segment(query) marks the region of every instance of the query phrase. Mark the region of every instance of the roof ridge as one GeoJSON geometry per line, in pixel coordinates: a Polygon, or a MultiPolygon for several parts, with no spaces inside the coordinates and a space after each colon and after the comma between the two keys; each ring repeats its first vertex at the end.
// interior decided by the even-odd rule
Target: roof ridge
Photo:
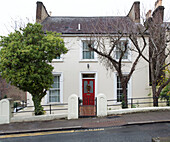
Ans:
{"type": "Polygon", "coordinates": [[[113,17],[118,18],[118,17],[121,18],[125,18],[128,16],[50,16],[50,18],[115,18],[113,17]]]}

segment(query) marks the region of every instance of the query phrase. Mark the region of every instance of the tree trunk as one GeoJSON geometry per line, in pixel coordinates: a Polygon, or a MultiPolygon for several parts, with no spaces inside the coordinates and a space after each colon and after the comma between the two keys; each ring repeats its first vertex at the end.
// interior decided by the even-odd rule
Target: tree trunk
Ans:
{"type": "Polygon", "coordinates": [[[153,85],[152,86],[153,100],[153,105],[154,107],[158,107],[158,97],[156,89],[156,82],[155,82],[151,84],[153,85]]]}
{"type": "Polygon", "coordinates": [[[153,105],[154,107],[158,107],[158,97],[157,96],[153,96],[153,105]]]}
{"type": "Polygon", "coordinates": [[[126,90],[127,84],[125,83],[122,84],[123,93],[122,104],[122,108],[128,108],[128,104],[127,93],[127,88],[126,90]]]}
{"type": "Polygon", "coordinates": [[[169,96],[167,99],[166,105],[169,106],[170,106],[169,96]]]}
{"type": "Polygon", "coordinates": [[[43,98],[37,95],[32,95],[32,99],[34,104],[34,109],[35,115],[43,115],[44,114],[43,107],[41,105],[41,99],[43,98]]]}

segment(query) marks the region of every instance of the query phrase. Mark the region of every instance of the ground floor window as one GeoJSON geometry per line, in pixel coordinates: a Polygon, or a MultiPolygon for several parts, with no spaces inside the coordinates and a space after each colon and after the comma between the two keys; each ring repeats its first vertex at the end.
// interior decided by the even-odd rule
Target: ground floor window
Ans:
{"type": "Polygon", "coordinates": [[[60,102],[61,91],[60,87],[61,89],[60,85],[61,87],[60,80],[61,76],[59,75],[55,75],[54,77],[54,81],[53,79],[54,83],[52,84],[52,88],[50,88],[49,93],[49,102],[60,102]]]}
{"type": "MultiPolygon", "coordinates": [[[[123,89],[121,83],[120,78],[121,77],[117,76],[117,102],[122,102],[123,89]]],[[[127,93],[128,95],[128,87],[126,85],[127,93]]]]}

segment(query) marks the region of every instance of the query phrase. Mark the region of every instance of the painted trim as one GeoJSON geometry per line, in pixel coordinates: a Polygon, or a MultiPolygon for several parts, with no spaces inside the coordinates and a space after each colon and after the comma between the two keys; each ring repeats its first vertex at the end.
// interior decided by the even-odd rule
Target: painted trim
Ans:
{"type": "MultiPolygon", "coordinates": [[[[117,100],[117,77],[118,73],[116,72],[114,72],[114,100],[117,100]]],[[[131,82],[132,78],[131,80],[132,76],[131,75],[131,77],[128,83],[128,96],[126,97],[131,98],[132,96],[132,80],[131,82]]],[[[127,72],[123,72],[123,75],[129,74],[127,72]]],[[[115,101],[115,103],[121,104],[121,102],[119,102],[115,101]]],[[[131,100],[128,100],[129,103],[131,100]]]]}
{"type": "Polygon", "coordinates": [[[59,103],[63,103],[63,72],[52,72],[53,76],[55,76],[59,75],[60,77],[60,102],[49,102],[49,91],[47,91],[47,94],[45,100],[46,104],[50,104],[59,103]]]}
{"type": "Polygon", "coordinates": [[[91,72],[83,71],[85,72],[81,71],[79,75],[79,96],[81,100],[82,98],[82,81],[83,77],[82,79],[82,74],[95,74],[95,77],[93,78],[83,78],[86,79],[95,79],[95,97],[97,97],[98,87],[98,73],[95,71],[89,71],[91,72]]]}
{"type": "Polygon", "coordinates": [[[62,53],[60,56],[60,59],[53,59],[52,62],[63,62],[64,61],[63,58],[64,60],[63,55],[62,53]]]}

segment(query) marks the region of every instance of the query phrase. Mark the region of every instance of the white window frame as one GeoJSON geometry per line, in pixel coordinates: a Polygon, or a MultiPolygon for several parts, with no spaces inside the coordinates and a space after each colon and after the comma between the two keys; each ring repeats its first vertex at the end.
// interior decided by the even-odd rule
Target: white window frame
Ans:
{"type": "Polygon", "coordinates": [[[53,72],[53,74],[52,72],[53,76],[60,76],[60,102],[49,102],[49,91],[47,91],[47,98],[46,101],[47,99],[47,104],[52,104],[56,103],[54,104],[59,103],[63,103],[63,73],[61,72],[53,72]]]}
{"type": "MultiPolygon", "coordinates": [[[[114,74],[114,101],[115,99],[117,104],[121,104],[121,102],[117,102],[117,78],[118,74],[116,71],[114,74]]],[[[131,85],[131,79],[130,79],[127,86],[127,98],[131,98],[132,94],[131,93],[131,88],[132,90],[131,85]]],[[[126,75],[129,73],[125,72],[122,74],[126,76],[126,75]]],[[[130,102],[130,100],[127,101],[130,102]]]]}
{"type": "Polygon", "coordinates": [[[88,61],[86,62],[93,61],[98,61],[97,58],[97,53],[93,51],[94,53],[94,59],[83,59],[83,42],[88,41],[94,41],[94,48],[96,48],[96,41],[92,39],[90,39],[82,38],[80,41],[80,48],[81,46],[80,51],[80,61],[86,61],[84,62],[88,61]]]}
{"type": "Polygon", "coordinates": [[[60,59],[53,59],[52,62],[62,62],[63,60],[63,54],[61,54],[60,57],[60,59]]]}
{"type": "MultiPolygon", "coordinates": [[[[125,38],[121,38],[119,41],[119,42],[124,41],[128,41],[128,46],[131,48],[132,45],[130,39],[123,37],[125,38]]],[[[126,62],[127,60],[127,62],[131,61],[131,50],[129,48],[128,53],[128,58],[126,59],[121,58],[123,59],[121,60],[126,62]]],[[[117,48],[115,46],[114,52],[114,56],[117,61],[118,61],[120,60],[116,58],[116,54],[117,48]]]]}

